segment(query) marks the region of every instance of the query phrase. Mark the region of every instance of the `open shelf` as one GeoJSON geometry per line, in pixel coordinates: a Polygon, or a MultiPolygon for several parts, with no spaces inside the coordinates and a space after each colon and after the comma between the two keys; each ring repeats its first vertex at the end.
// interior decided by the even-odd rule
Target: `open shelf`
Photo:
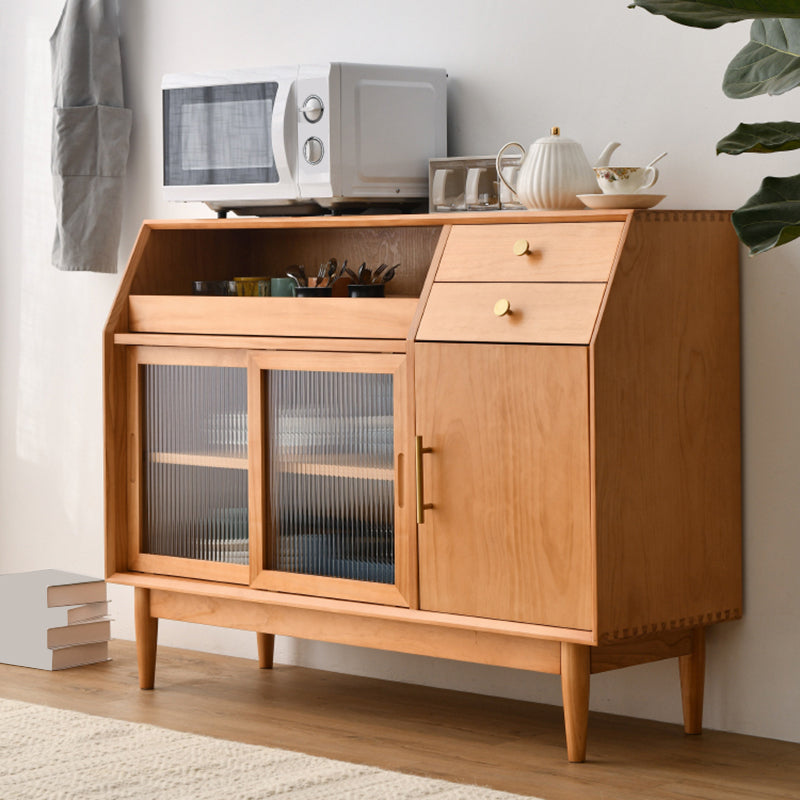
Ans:
{"type": "Polygon", "coordinates": [[[372,268],[383,262],[401,265],[386,289],[388,297],[402,296],[419,297],[445,222],[426,215],[400,217],[364,217],[364,225],[353,225],[350,219],[317,217],[286,219],[271,219],[183,221],[151,221],[144,224],[141,239],[146,245],[138,255],[137,267],[128,295],[189,296],[192,290],[192,281],[231,280],[236,277],[284,277],[291,266],[303,264],[308,274],[315,275],[321,264],[333,258],[356,269],[364,261],[372,268]]]}

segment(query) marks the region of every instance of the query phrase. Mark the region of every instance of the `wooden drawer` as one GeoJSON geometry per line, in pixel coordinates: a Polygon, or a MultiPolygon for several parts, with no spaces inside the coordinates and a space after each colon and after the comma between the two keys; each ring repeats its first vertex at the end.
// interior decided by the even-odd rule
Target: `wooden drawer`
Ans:
{"type": "Polygon", "coordinates": [[[619,222],[560,223],[476,225],[452,226],[436,277],[436,281],[545,281],[604,282],[608,280],[615,258],[624,223],[619,222]],[[515,243],[526,241],[529,248],[521,255],[515,255],[515,243]]]}
{"type": "Polygon", "coordinates": [[[601,283],[496,283],[490,284],[468,283],[441,283],[433,286],[416,338],[420,341],[442,341],[561,344],[589,344],[606,287],[601,283]],[[499,317],[495,312],[495,303],[504,299],[509,301],[511,312],[499,317]]]}

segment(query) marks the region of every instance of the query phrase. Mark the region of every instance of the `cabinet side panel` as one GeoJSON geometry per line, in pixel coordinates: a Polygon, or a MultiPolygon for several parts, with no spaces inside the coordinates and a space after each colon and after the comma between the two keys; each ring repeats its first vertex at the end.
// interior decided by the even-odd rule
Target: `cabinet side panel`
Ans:
{"type": "Polygon", "coordinates": [[[150,246],[151,232],[147,226],[142,226],[108,317],[103,336],[103,396],[105,519],[105,577],[127,569],[128,529],[127,489],[128,485],[128,407],[129,397],[127,348],[115,345],[115,335],[129,332],[128,299],[130,288],[150,246]]]}
{"type": "Polygon", "coordinates": [[[110,343],[108,334],[104,346],[104,463],[105,491],[105,569],[107,577],[115,572],[127,569],[127,473],[128,454],[126,433],[127,429],[126,370],[125,348],[117,347],[110,343]]]}
{"type": "Polygon", "coordinates": [[[707,623],[741,616],[741,483],[738,243],[725,212],[650,212],[634,216],[611,287],[593,349],[596,461],[598,625],[600,640],[613,640],[655,631],[707,623]]]}

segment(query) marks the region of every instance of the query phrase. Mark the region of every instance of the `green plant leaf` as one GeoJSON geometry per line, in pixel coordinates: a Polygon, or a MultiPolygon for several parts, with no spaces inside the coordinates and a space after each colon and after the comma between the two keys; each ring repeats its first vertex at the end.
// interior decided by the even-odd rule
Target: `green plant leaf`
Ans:
{"type": "Polygon", "coordinates": [[[781,94],[800,85],[800,20],[789,19],[754,20],[751,29],[751,41],[736,55],[727,68],[723,81],[723,90],[728,97],[742,99],[761,94],[781,94]]]}
{"type": "Polygon", "coordinates": [[[742,207],[733,212],[732,219],[733,225],[741,241],[750,248],[750,254],[755,255],[787,243],[800,236],[800,174],[786,178],[768,177],[764,179],[758,192],[751,197],[742,207]]]}
{"type": "Polygon", "coordinates": [[[788,121],[759,123],[750,124],[742,123],[732,132],[723,138],[717,143],[716,150],[717,154],[724,153],[732,155],[738,155],[744,153],[767,153],[791,150],[800,148],[800,123],[788,121]]]}
{"type": "Polygon", "coordinates": [[[800,10],[796,0],[634,0],[630,7],[640,7],[654,14],[663,15],[675,22],[688,26],[712,29],[728,23],[749,19],[784,17],[800,17],[800,10]]]}

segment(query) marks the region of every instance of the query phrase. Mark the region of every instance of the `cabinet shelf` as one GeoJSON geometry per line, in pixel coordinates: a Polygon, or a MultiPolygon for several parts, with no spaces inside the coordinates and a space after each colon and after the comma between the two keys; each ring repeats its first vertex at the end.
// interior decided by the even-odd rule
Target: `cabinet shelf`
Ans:
{"type": "Polygon", "coordinates": [[[282,464],[279,472],[292,474],[383,481],[392,481],[394,477],[394,471],[392,467],[382,467],[354,464],[343,464],[335,462],[297,462],[282,464]]]}
{"type": "Polygon", "coordinates": [[[242,457],[196,453],[164,452],[153,452],[148,455],[149,463],[185,466],[196,466],[209,468],[230,469],[248,471],[248,457],[242,457]]]}

